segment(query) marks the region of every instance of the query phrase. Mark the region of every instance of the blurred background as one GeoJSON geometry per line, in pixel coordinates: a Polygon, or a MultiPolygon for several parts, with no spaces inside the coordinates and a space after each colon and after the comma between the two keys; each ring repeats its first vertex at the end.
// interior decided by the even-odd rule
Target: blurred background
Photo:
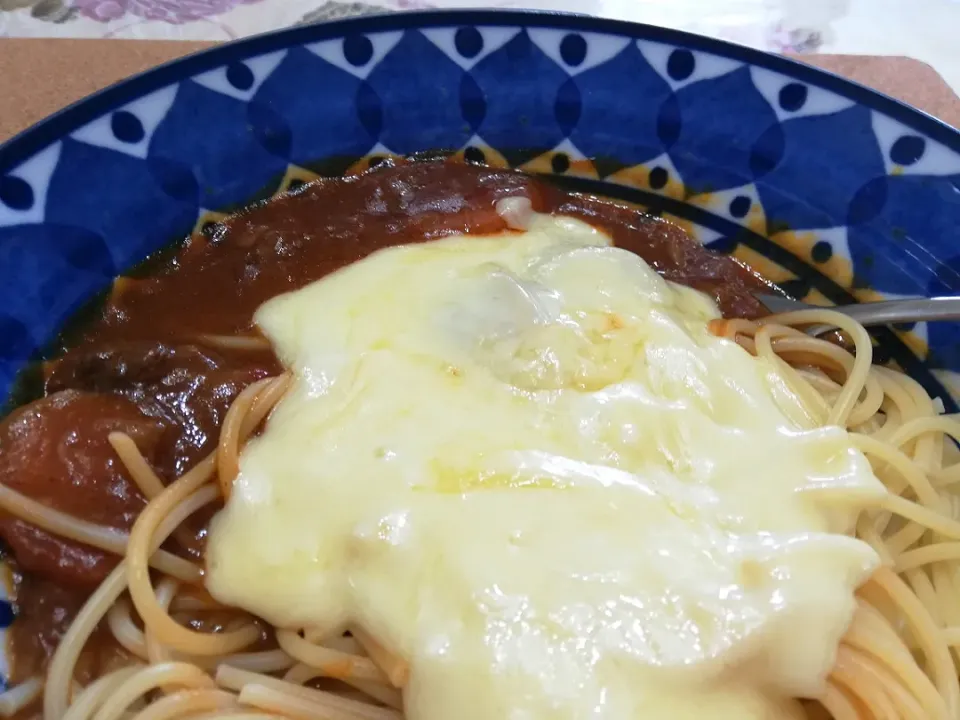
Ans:
{"type": "Polygon", "coordinates": [[[956,0],[364,0],[360,3],[347,0],[0,0],[0,36],[25,37],[108,37],[213,40],[226,40],[300,23],[387,10],[395,11],[441,7],[505,7],[562,10],[637,21],[692,31],[775,52],[892,55],[906,55],[932,64],[955,89],[960,89],[960,55],[955,34],[960,26],[960,2],[956,0]]]}

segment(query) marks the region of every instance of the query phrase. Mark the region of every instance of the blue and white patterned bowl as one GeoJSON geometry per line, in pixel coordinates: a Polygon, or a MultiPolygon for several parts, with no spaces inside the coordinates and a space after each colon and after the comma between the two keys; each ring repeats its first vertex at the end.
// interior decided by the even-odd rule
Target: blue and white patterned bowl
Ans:
{"type": "MultiPolygon", "coordinates": [[[[301,27],[215,48],[132,78],[61,112],[0,147],[0,398],[6,397],[20,368],[51,342],[67,318],[121,272],[210,218],[275,192],[323,167],[341,171],[362,156],[448,149],[483,156],[487,162],[564,176],[573,187],[628,199],[677,219],[707,246],[742,258],[797,297],[827,304],[960,290],[960,133],[911,108],[842,79],[783,58],[680,32],[592,18],[521,12],[467,11],[398,14],[301,27]]],[[[960,327],[951,323],[877,332],[879,350],[921,380],[934,395],[944,396],[941,370],[960,370],[960,327]]]]}
{"type": "MultiPolygon", "coordinates": [[[[437,149],[481,151],[488,162],[567,176],[572,185],[623,197],[679,218],[702,242],[744,259],[795,296],[828,303],[960,291],[960,133],[929,117],[852,83],[779,57],[676,31],[590,18],[520,12],[470,11],[399,14],[297,28],[215,48],[131,79],[60,112],[0,148],[0,397],[5,397],[18,370],[53,338],[66,319],[116,275],[171,240],[186,235],[211,212],[229,212],[319,168],[342,170],[359,157],[437,149]]],[[[960,327],[941,324],[878,334],[882,351],[941,394],[929,368],[960,369],[960,327]]]]}

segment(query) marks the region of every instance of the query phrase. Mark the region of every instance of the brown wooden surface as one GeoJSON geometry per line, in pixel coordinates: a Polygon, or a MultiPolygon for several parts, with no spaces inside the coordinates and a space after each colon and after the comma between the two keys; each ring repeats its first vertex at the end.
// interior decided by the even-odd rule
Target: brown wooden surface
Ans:
{"type": "MultiPolygon", "coordinates": [[[[0,45],[0,140],[5,139],[55,111],[125,77],[211,45],[203,42],[132,40],[34,39],[1,39],[0,45]]],[[[933,68],[919,61],[900,57],[824,56],[803,56],[802,60],[876,88],[938,117],[955,126],[960,126],[960,99],[933,68]]]]}

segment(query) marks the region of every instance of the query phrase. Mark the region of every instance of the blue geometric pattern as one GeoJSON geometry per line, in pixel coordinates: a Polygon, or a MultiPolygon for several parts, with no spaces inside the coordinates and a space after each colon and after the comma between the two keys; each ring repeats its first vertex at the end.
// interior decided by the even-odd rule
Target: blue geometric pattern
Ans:
{"type": "MultiPolygon", "coordinates": [[[[754,158],[755,147],[778,123],[775,113],[753,84],[748,67],[743,67],[726,75],[689,84],[678,90],[668,118],[661,115],[660,137],[670,148],[670,155],[690,195],[736,187],[753,181],[768,161],[757,163],[754,158]],[[737,113],[730,112],[732,98],[736,98],[737,113]]],[[[675,69],[675,73],[684,74],[693,68],[686,65],[675,69]]]]}
{"type": "Polygon", "coordinates": [[[378,140],[396,154],[407,155],[428,148],[461,148],[474,133],[485,117],[484,96],[475,79],[454,63],[435,45],[420,33],[407,33],[368,76],[371,106],[380,104],[380,97],[389,97],[392,101],[378,108],[378,140]],[[407,67],[434,67],[434,73],[408,76],[407,67]],[[431,102],[423,102],[424,97],[431,97],[431,102]]]}
{"type": "MultiPolygon", "coordinates": [[[[745,246],[783,268],[793,291],[801,295],[812,289],[834,302],[852,302],[863,289],[893,296],[960,292],[960,133],[888,98],[788,60],[684,33],[590,18],[486,11],[404,13],[302,27],[217,48],[131,79],[55,116],[0,148],[0,397],[5,397],[18,370],[53,338],[67,317],[118,274],[191,229],[205,211],[229,211],[274,192],[292,167],[346,167],[365,154],[445,149],[476,154],[488,148],[515,167],[547,154],[554,173],[582,174],[584,158],[592,163],[591,190],[631,199],[687,220],[700,240],[725,253],[745,246]],[[804,255],[768,239],[789,231],[814,237],[804,255]],[[844,277],[825,274],[840,259],[848,264],[844,277]]],[[[933,323],[920,329],[929,342],[928,365],[960,370],[960,328],[933,323]]],[[[884,333],[880,342],[936,393],[939,386],[893,333],[884,333]]]]}
{"type": "MultiPolygon", "coordinates": [[[[871,130],[871,111],[863,106],[853,106],[847,109],[824,115],[808,115],[785,120],[768,133],[766,145],[768,152],[762,163],[769,169],[758,177],[758,188],[769,223],[800,230],[845,225],[849,210],[864,181],[884,176],[884,163],[878,144],[871,130]],[[812,146],[817,148],[818,152],[809,152],[812,146]]],[[[760,152],[755,150],[755,163],[760,164],[760,152]]]]}
{"type": "Polygon", "coordinates": [[[668,147],[662,140],[658,131],[662,108],[672,106],[673,92],[665,80],[652,69],[635,44],[631,43],[617,55],[603,64],[576,75],[573,80],[579,94],[581,107],[579,119],[570,132],[570,139],[585,156],[607,161],[611,170],[644,163],[666,152],[668,147]],[[645,98],[645,103],[625,103],[622,99],[633,94],[645,98]]]}
{"type": "Polygon", "coordinates": [[[565,71],[532,41],[527,31],[523,30],[501,47],[475,65],[471,72],[485,105],[484,117],[478,127],[478,135],[504,155],[512,165],[519,165],[553,148],[563,140],[579,119],[581,102],[576,86],[565,71]]]}
{"type": "MultiPolygon", "coordinates": [[[[151,155],[145,160],[67,138],[63,141],[59,161],[50,180],[44,225],[15,226],[9,229],[42,230],[46,227],[75,229],[78,234],[89,234],[98,238],[97,247],[88,251],[98,257],[105,248],[107,258],[112,258],[114,271],[125,269],[138,262],[170,238],[172,231],[182,235],[191,230],[198,214],[200,189],[198,181],[187,164],[177,163],[161,155],[151,155]],[[109,204],[106,213],[103,206],[89,201],[90,197],[108,197],[116,192],[121,187],[128,203],[109,204]],[[83,178],[83,192],[77,192],[79,178],[83,178]],[[124,243],[110,242],[111,238],[125,237],[124,243]]],[[[51,248],[57,248],[55,240],[51,238],[51,248]]],[[[76,252],[79,258],[86,253],[76,252]]]]}
{"type": "Polygon", "coordinates": [[[286,108],[284,115],[290,138],[289,153],[291,158],[300,158],[303,165],[308,165],[303,159],[324,159],[337,155],[345,155],[353,159],[365,155],[377,142],[379,114],[374,123],[371,118],[373,101],[366,101],[372,94],[365,81],[331,64],[304,48],[294,48],[289,51],[275,70],[259,88],[256,99],[263,107],[286,108]],[[320,103],[315,100],[324,96],[325,101],[320,103]],[[373,126],[373,134],[367,126],[373,126]],[[363,115],[358,108],[364,108],[363,115]]]}
{"type": "Polygon", "coordinates": [[[158,162],[150,169],[171,200],[219,210],[238,209],[261,191],[269,193],[276,188],[288,165],[291,142],[291,132],[283,116],[255,97],[247,103],[189,80],[180,84],[174,103],[157,128],[150,144],[148,159],[158,162]],[[206,132],[197,132],[196,127],[214,122],[206,132]],[[277,181],[273,188],[267,187],[271,180],[277,181]]]}

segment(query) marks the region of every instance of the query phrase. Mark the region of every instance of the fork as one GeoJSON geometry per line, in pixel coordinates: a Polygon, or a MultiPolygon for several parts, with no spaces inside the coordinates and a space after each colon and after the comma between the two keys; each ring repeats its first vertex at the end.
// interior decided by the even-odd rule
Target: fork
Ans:
{"type": "MultiPolygon", "coordinates": [[[[776,314],[798,310],[815,309],[826,309],[843,314],[857,321],[864,326],[873,326],[926,321],[939,321],[960,320],[960,297],[945,296],[926,298],[916,298],[852,304],[826,308],[813,305],[781,296],[767,293],[753,293],[754,297],[762,303],[767,309],[776,314]]],[[[818,336],[836,327],[820,323],[805,330],[809,335],[818,336]]]]}

